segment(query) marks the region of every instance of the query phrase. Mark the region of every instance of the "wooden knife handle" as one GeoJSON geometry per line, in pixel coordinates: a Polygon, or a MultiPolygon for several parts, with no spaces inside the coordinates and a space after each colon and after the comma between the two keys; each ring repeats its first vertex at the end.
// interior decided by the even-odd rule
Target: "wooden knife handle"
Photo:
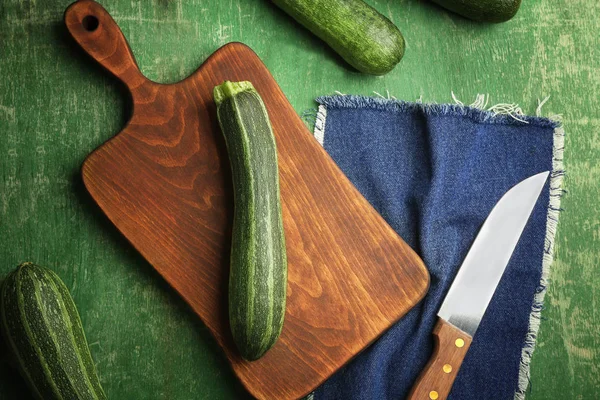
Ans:
{"type": "Polygon", "coordinates": [[[79,0],[69,6],[65,12],[64,18],[67,28],[72,36],[85,51],[99,63],[122,81],[131,89],[138,87],[147,80],[140,71],[128,43],[119,27],[107,11],[99,4],[92,0],[79,0]]]}
{"type": "Polygon", "coordinates": [[[432,357],[415,383],[408,397],[409,400],[446,400],[449,394],[456,376],[459,370],[463,360],[470,346],[472,339],[469,335],[440,318],[433,331],[435,342],[435,348],[432,357]]]}

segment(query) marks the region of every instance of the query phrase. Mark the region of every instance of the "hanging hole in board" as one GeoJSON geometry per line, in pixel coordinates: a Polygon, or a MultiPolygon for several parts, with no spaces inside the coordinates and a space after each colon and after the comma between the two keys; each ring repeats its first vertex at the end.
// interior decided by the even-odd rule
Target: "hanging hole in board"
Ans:
{"type": "Polygon", "coordinates": [[[99,22],[98,18],[92,15],[87,15],[89,16],[84,17],[82,21],[83,26],[86,31],[91,32],[95,31],[98,27],[99,26],[99,22]]]}

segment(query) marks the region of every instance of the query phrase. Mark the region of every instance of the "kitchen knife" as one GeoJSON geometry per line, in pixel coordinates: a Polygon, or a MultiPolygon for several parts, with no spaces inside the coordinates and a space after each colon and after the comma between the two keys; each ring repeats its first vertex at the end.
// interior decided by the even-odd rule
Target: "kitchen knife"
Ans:
{"type": "Polygon", "coordinates": [[[482,226],[459,270],[438,312],[438,321],[434,328],[435,349],[431,358],[414,385],[408,398],[410,400],[442,400],[447,398],[460,367],[473,339],[475,333],[500,280],[523,231],[550,172],[546,171],[525,179],[505,193],[494,207],[482,226]]]}

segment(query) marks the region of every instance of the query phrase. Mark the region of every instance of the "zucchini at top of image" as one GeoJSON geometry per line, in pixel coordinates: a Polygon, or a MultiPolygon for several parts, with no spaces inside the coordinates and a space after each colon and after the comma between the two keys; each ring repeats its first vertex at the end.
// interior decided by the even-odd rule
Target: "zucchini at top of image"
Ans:
{"type": "Polygon", "coordinates": [[[359,71],[367,74],[382,75],[392,70],[403,57],[405,48],[405,41],[400,31],[389,19],[361,0],[271,0],[280,8],[313,33],[324,41],[347,62],[359,71]]]}
{"type": "Polygon", "coordinates": [[[431,0],[441,6],[462,16],[475,21],[496,23],[505,22],[515,16],[521,4],[521,0],[431,0]]]}

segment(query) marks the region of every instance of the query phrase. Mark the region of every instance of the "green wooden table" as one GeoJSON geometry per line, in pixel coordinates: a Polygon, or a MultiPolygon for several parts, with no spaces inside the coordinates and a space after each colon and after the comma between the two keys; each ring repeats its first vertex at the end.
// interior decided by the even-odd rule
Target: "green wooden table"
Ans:
{"type": "MultiPolygon", "coordinates": [[[[367,0],[400,27],[408,43],[405,58],[395,70],[383,77],[364,76],[353,71],[325,45],[265,0],[106,0],[102,2],[123,29],[143,72],[153,80],[172,83],[189,75],[213,50],[230,41],[243,41],[260,55],[298,112],[315,107],[314,97],[336,91],[357,94],[388,93],[400,99],[451,102],[451,91],[468,103],[479,93],[489,93],[491,103],[518,102],[526,113],[534,113],[538,99],[550,95],[543,114],[562,114],[567,135],[565,161],[568,174],[550,286],[537,347],[533,360],[529,399],[595,399],[600,385],[600,325],[597,269],[600,252],[599,180],[600,176],[600,109],[596,103],[600,94],[600,3],[596,0],[525,0],[516,19],[501,25],[479,25],[450,14],[422,0],[367,0]]],[[[122,86],[93,63],[72,43],[61,19],[69,0],[2,0],[0,10],[0,277],[22,261],[31,260],[54,269],[64,279],[78,306],[104,388],[111,399],[227,399],[244,397],[222,354],[200,321],[118,232],[94,204],[82,185],[79,168],[86,155],[121,129],[129,113],[122,86]]],[[[0,367],[0,399],[28,399],[20,376],[3,363],[0,367]]]]}

